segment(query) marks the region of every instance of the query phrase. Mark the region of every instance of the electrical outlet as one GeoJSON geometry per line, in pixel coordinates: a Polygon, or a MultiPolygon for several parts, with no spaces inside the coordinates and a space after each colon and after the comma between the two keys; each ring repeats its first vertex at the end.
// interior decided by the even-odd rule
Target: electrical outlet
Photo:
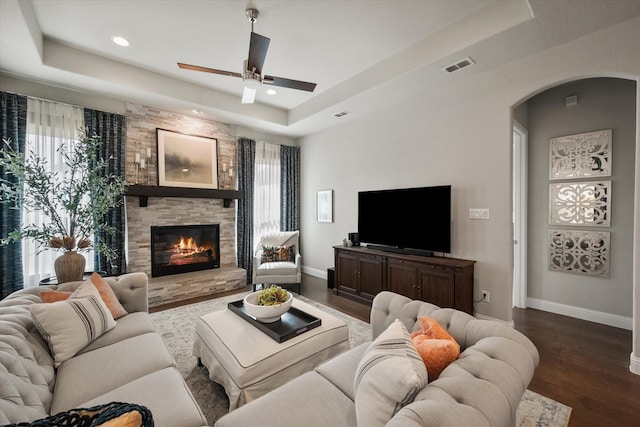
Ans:
{"type": "Polygon", "coordinates": [[[481,301],[484,302],[489,303],[490,301],[490,292],[486,290],[483,290],[481,291],[482,297],[481,301]]]}

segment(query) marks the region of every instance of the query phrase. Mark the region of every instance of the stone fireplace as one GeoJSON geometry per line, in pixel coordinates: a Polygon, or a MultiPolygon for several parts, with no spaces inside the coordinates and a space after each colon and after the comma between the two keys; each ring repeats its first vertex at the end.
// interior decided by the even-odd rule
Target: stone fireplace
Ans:
{"type": "MultiPolygon", "coordinates": [[[[190,197],[186,191],[168,195],[152,194],[145,198],[127,194],[126,201],[127,247],[127,271],[141,271],[149,274],[149,306],[153,307],[174,302],[209,296],[226,291],[246,288],[247,274],[245,270],[236,266],[236,202],[213,197],[190,197]],[[152,263],[152,227],[170,227],[196,224],[218,224],[218,249],[215,255],[217,268],[186,272],[171,272],[161,276],[156,275],[152,263]]],[[[232,126],[139,105],[127,104],[127,148],[126,152],[127,178],[130,184],[137,184],[154,187],[158,185],[155,128],[171,129],[186,134],[214,137],[218,142],[217,158],[218,162],[218,188],[224,190],[234,190],[236,186],[230,175],[223,173],[226,166],[235,164],[236,148],[236,128],[232,126]],[[151,159],[144,174],[136,174],[133,162],[136,153],[146,153],[148,147],[151,152],[151,159]]],[[[196,244],[201,244],[196,237],[196,244]]]]}
{"type": "Polygon", "coordinates": [[[194,225],[151,226],[151,267],[152,277],[206,270],[220,267],[219,224],[198,224],[194,225]]]}

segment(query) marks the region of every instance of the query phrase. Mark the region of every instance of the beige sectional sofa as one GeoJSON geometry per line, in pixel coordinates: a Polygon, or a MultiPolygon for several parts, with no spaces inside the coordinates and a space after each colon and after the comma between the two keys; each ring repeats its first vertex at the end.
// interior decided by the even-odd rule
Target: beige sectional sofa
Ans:
{"type": "Polygon", "coordinates": [[[73,291],[84,282],[71,282],[56,286],[44,286],[17,291],[0,301],[0,425],[32,421],[74,408],[94,406],[115,401],[140,404],[147,407],[152,413],[156,427],[194,427],[207,425],[206,420],[178,370],[160,335],[155,331],[148,314],[147,291],[148,279],[145,273],[132,273],[105,279],[128,314],[115,320],[116,326],[93,341],[74,356],[54,368],[54,360],[45,341],[35,326],[30,310],[32,304],[41,303],[40,292],[50,290],[73,291]]]}
{"type": "MultiPolygon", "coordinates": [[[[494,321],[479,320],[463,312],[451,309],[442,309],[434,305],[389,292],[382,292],[374,298],[371,316],[372,334],[377,343],[382,342],[381,350],[390,349],[394,353],[400,346],[400,340],[383,342],[383,338],[399,318],[407,333],[420,329],[417,318],[424,316],[435,318],[460,345],[460,357],[445,368],[437,379],[433,379],[413,392],[418,392],[394,415],[387,419],[384,414],[375,414],[385,410],[384,394],[391,394],[396,386],[413,382],[415,364],[390,356],[372,355],[367,342],[320,365],[313,371],[305,374],[229,413],[216,422],[215,427],[229,427],[257,425],[263,427],[302,426],[309,427],[366,426],[413,427],[429,426],[474,427],[511,427],[515,425],[516,410],[539,361],[538,351],[529,339],[511,327],[494,321]],[[386,358],[390,363],[379,366],[368,383],[360,379],[375,371],[375,363],[386,358]],[[390,374],[398,367],[397,378],[390,374]],[[354,387],[358,375],[359,388],[354,387]]],[[[391,413],[396,412],[391,401],[391,413]]]]}

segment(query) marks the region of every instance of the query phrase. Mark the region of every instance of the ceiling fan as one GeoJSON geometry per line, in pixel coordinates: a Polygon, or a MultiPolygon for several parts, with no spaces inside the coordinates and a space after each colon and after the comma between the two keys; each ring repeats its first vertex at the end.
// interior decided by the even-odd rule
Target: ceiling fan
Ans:
{"type": "Polygon", "coordinates": [[[244,83],[244,90],[242,98],[242,103],[253,103],[255,98],[256,91],[263,83],[281,87],[313,92],[316,86],[315,83],[301,81],[266,75],[262,76],[262,70],[269,45],[270,39],[254,32],[253,29],[254,24],[257,20],[259,13],[258,9],[250,8],[244,12],[251,22],[251,34],[248,59],[244,61],[244,72],[240,73],[209,68],[201,66],[182,63],[178,62],[178,67],[182,69],[204,72],[242,78],[244,83]]]}

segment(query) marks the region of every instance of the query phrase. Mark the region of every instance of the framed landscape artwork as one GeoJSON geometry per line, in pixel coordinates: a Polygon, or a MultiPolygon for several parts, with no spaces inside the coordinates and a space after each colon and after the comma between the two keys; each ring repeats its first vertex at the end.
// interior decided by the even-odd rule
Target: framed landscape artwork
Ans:
{"type": "Polygon", "coordinates": [[[189,135],[157,128],[156,132],[158,148],[158,182],[160,186],[218,189],[217,171],[217,139],[206,137],[189,135]]]}

